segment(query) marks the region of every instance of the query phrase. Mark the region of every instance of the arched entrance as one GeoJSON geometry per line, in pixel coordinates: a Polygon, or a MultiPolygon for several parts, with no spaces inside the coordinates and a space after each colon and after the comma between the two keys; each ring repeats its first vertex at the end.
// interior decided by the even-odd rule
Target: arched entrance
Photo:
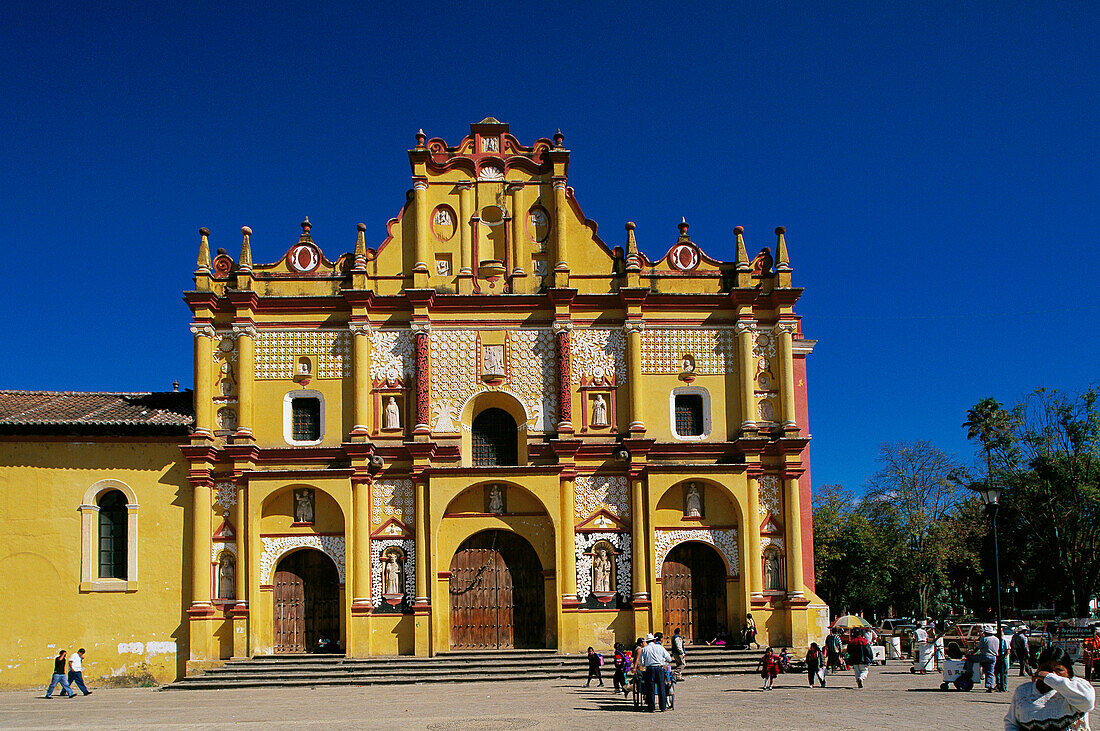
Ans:
{"type": "Polygon", "coordinates": [[[663,621],[665,635],[670,637],[678,626],[686,644],[700,644],[712,640],[726,623],[726,568],[723,559],[712,546],[703,543],[687,542],[677,545],[669,552],[662,566],[663,621]]]}
{"type": "Polygon", "coordinates": [[[274,577],[274,649],[276,653],[301,653],[317,650],[321,638],[333,643],[340,641],[339,600],[339,578],[337,568],[331,559],[320,551],[306,548],[286,555],[277,564],[274,577]]]}
{"type": "Polygon", "coordinates": [[[475,534],[462,543],[452,559],[450,567],[450,617],[452,649],[545,648],[546,636],[544,597],[544,581],[541,564],[533,547],[523,538],[507,531],[490,530],[475,534]]]}

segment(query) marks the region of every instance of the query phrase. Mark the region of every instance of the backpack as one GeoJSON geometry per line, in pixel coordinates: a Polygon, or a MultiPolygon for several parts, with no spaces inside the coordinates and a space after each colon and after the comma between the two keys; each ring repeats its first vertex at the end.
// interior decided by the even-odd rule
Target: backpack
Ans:
{"type": "Polygon", "coordinates": [[[598,659],[600,667],[604,665],[604,659],[601,653],[596,653],[596,656],[598,659]]]}

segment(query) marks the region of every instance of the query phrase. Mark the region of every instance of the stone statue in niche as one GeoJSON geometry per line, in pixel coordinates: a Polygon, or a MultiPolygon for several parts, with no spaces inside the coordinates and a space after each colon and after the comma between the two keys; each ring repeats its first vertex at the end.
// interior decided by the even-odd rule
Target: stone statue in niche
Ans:
{"type": "Polygon", "coordinates": [[[494,485],[489,489],[488,512],[495,514],[502,514],[504,511],[504,501],[503,488],[499,485],[494,485]]]}
{"type": "Polygon", "coordinates": [[[395,397],[391,395],[388,397],[383,416],[383,429],[401,429],[400,410],[395,397]]]}
{"type": "Polygon", "coordinates": [[[441,208],[436,211],[435,222],[436,226],[449,226],[453,224],[452,216],[450,210],[446,208],[441,208]]]}
{"type": "Polygon", "coordinates": [[[499,140],[495,137],[481,137],[482,147],[482,152],[499,152],[499,140]]]}
{"type": "Polygon", "coordinates": [[[771,378],[770,374],[766,372],[759,373],[758,380],[759,388],[762,390],[771,390],[772,384],[771,378]]]}
{"type": "Polygon", "coordinates": [[[236,413],[232,408],[224,407],[217,411],[217,421],[219,429],[223,430],[232,431],[236,429],[237,425],[237,420],[236,413]]]}
{"type": "Polygon", "coordinates": [[[483,372],[487,375],[504,375],[503,346],[484,346],[483,351],[483,372]]]}
{"type": "Polygon", "coordinates": [[[294,491],[294,523],[313,523],[315,514],[314,505],[314,492],[312,489],[305,488],[294,491]]]}
{"type": "Polygon", "coordinates": [[[777,551],[773,550],[764,551],[763,583],[765,589],[773,591],[781,590],[781,580],[779,555],[777,551]]]}
{"type": "Polygon", "coordinates": [[[451,273],[451,262],[446,259],[438,259],[436,262],[436,271],[438,276],[449,276],[451,273]]]}
{"type": "Polygon", "coordinates": [[[223,599],[230,600],[235,599],[235,567],[233,557],[227,554],[223,554],[220,559],[218,565],[218,576],[217,595],[219,599],[223,599]]]}
{"type": "Polygon", "coordinates": [[[684,356],[682,360],[682,368],[683,372],[690,373],[694,372],[695,368],[695,364],[693,358],[690,356],[684,356]]]}
{"type": "Polygon", "coordinates": [[[609,426],[607,410],[607,403],[602,394],[598,394],[593,401],[592,408],[592,426],[597,427],[605,427],[609,426]]]}
{"type": "Polygon", "coordinates": [[[404,588],[402,578],[402,572],[400,556],[395,552],[390,552],[384,557],[383,572],[383,593],[387,595],[399,595],[404,593],[404,588]]]}
{"type": "Polygon", "coordinates": [[[612,561],[606,548],[602,547],[598,549],[593,561],[593,590],[598,593],[610,593],[613,591],[612,586],[612,578],[614,574],[612,561]]]}
{"type": "Polygon", "coordinates": [[[752,274],[757,275],[767,275],[772,273],[773,258],[769,247],[764,247],[753,260],[751,264],[752,270],[752,274]]]}
{"type": "Polygon", "coordinates": [[[530,223],[536,227],[544,227],[548,225],[548,219],[546,211],[541,208],[535,208],[530,211],[530,223]]]}
{"type": "Polygon", "coordinates": [[[762,421],[770,422],[774,420],[774,408],[771,402],[767,400],[763,400],[758,405],[759,416],[762,421]]]}
{"type": "Polygon", "coordinates": [[[702,500],[701,491],[695,482],[691,482],[687,489],[685,499],[685,517],[702,517],[702,500]]]}
{"type": "Polygon", "coordinates": [[[306,376],[311,374],[311,364],[308,358],[303,357],[298,360],[298,367],[297,371],[298,375],[306,376]]]}

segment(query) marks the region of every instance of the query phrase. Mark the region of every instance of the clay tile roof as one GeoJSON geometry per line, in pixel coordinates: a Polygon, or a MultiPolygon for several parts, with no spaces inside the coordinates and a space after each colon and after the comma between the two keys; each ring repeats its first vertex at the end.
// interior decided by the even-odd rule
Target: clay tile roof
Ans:
{"type": "Polygon", "coordinates": [[[146,393],[34,391],[0,390],[0,434],[138,435],[187,435],[194,420],[191,391],[146,393]]]}

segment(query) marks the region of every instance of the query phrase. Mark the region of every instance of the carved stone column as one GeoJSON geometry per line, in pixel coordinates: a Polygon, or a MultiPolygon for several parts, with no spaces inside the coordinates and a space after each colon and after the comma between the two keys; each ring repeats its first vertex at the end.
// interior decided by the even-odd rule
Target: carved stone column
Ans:
{"type": "Polygon", "coordinates": [[[781,373],[781,403],[782,421],[781,426],[784,430],[791,429],[797,430],[795,406],[795,396],[793,366],[793,333],[796,328],[796,324],[792,322],[780,322],[775,328],[778,344],[778,351],[781,373]]]}
{"type": "Polygon", "coordinates": [[[561,537],[562,565],[562,573],[561,582],[563,607],[576,606],[578,601],[575,544],[575,516],[574,497],[575,489],[574,484],[575,472],[569,471],[573,474],[563,473],[560,482],[561,537]]]}
{"type": "Polygon", "coordinates": [[[370,395],[371,391],[370,370],[370,343],[369,339],[370,327],[368,322],[349,322],[349,328],[352,334],[353,388],[353,427],[351,435],[365,438],[370,432],[370,395]]]}
{"type": "Polygon", "coordinates": [[[238,353],[237,374],[239,397],[238,425],[234,437],[249,438],[253,437],[253,416],[254,400],[253,396],[254,376],[254,338],[258,335],[255,327],[251,322],[234,324],[232,330],[238,337],[238,353]]]}
{"type": "Polygon", "coordinates": [[[762,556],[761,551],[760,526],[759,474],[751,472],[747,478],[748,503],[744,529],[746,532],[747,560],[750,600],[763,599],[762,580],[762,556]]]}
{"type": "Polygon", "coordinates": [[[644,502],[644,480],[634,476],[631,480],[632,490],[631,517],[632,523],[632,534],[631,538],[633,586],[634,591],[633,598],[635,604],[642,602],[647,603],[651,600],[648,590],[648,574],[646,568],[647,547],[648,543],[646,539],[646,512],[644,502]]]}
{"type": "Polygon", "coordinates": [[[363,607],[370,606],[372,599],[370,568],[370,514],[369,493],[371,481],[369,477],[352,477],[352,496],[354,520],[353,525],[353,545],[352,590],[353,604],[363,607]]]}
{"type": "Polygon", "coordinates": [[[215,333],[213,326],[207,323],[196,323],[191,326],[191,332],[195,335],[194,366],[195,436],[213,438],[213,385],[212,366],[213,340],[215,333]]]}
{"type": "Polygon", "coordinates": [[[417,477],[414,485],[415,495],[415,591],[414,606],[426,608],[430,603],[428,592],[429,554],[427,544],[428,502],[428,488],[426,475],[422,474],[417,477]]]}
{"type": "Polygon", "coordinates": [[[799,482],[798,477],[788,474],[785,478],[785,491],[784,495],[786,531],[787,535],[787,553],[786,557],[787,571],[788,597],[794,599],[803,598],[803,583],[802,540],[799,482]]]}
{"type": "Polygon", "coordinates": [[[231,612],[233,627],[233,650],[232,654],[234,658],[249,658],[249,619],[248,586],[250,553],[248,549],[247,504],[247,482],[243,476],[237,478],[235,487],[236,493],[236,501],[234,515],[236,534],[235,592],[236,602],[231,612]]]}
{"type": "Polygon", "coordinates": [[[646,432],[646,427],[644,413],[644,398],[642,386],[641,349],[642,330],[644,329],[644,322],[640,320],[626,322],[623,327],[627,340],[628,391],[631,420],[628,429],[632,434],[646,432]]]}
{"type": "Polygon", "coordinates": [[[413,434],[430,434],[429,397],[429,337],[430,325],[426,323],[414,323],[410,326],[413,332],[415,351],[415,423],[413,434]]]}
{"type": "Polygon", "coordinates": [[[556,262],[554,266],[554,282],[556,287],[568,287],[569,272],[566,228],[568,203],[567,199],[566,178],[554,178],[553,183],[555,207],[555,220],[553,230],[554,251],[556,262]]]}
{"type": "Polygon", "coordinates": [[[428,265],[429,251],[429,215],[427,199],[427,179],[414,179],[415,241],[414,287],[426,287],[430,270],[428,265]]]}
{"type": "Polygon", "coordinates": [[[555,334],[555,348],[558,370],[559,422],[557,428],[558,433],[573,433],[572,414],[571,353],[571,331],[573,327],[572,322],[554,322],[552,327],[555,334]]]}
{"type": "Polygon", "coordinates": [[[212,480],[208,475],[191,477],[192,493],[192,593],[191,610],[206,610],[212,608],[211,599],[212,500],[212,480]]]}
{"type": "Polygon", "coordinates": [[[756,423],[755,376],[755,367],[753,355],[753,323],[740,320],[736,325],[736,331],[738,335],[738,343],[740,366],[740,374],[739,383],[741,391],[742,413],[741,430],[746,431],[754,431],[758,428],[756,423]]]}

